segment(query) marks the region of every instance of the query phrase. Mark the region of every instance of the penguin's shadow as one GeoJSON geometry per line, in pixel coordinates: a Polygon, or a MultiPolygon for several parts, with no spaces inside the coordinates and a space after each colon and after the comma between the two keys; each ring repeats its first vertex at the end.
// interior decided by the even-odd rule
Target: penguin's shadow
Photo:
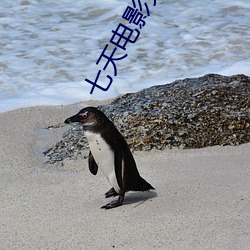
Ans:
{"type": "Polygon", "coordinates": [[[148,200],[157,197],[157,193],[154,191],[147,191],[143,192],[135,192],[127,193],[125,197],[123,205],[135,204],[134,208],[142,204],[148,200]]]}

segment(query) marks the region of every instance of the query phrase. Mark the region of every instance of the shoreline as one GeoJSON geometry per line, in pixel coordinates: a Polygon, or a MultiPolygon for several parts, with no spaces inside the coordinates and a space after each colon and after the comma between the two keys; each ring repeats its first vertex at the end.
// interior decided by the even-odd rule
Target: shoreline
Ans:
{"type": "MultiPolygon", "coordinates": [[[[103,195],[110,187],[101,172],[94,176],[88,170],[87,159],[79,160],[65,160],[63,165],[44,165],[37,158],[38,151],[54,143],[62,134],[65,127],[55,130],[50,130],[46,137],[37,137],[39,130],[53,124],[59,124],[67,117],[79,110],[85,103],[80,103],[73,105],[52,107],[46,106],[21,109],[0,114],[1,138],[0,162],[1,214],[0,245],[2,249],[108,249],[112,248],[125,249],[136,249],[140,248],[149,249],[214,249],[246,249],[250,242],[249,227],[250,208],[249,195],[250,185],[249,181],[250,143],[234,146],[217,146],[198,149],[170,149],[133,152],[142,177],[149,181],[156,188],[155,192],[145,193],[128,193],[125,197],[124,205],[118,208],[105,211],[99,208],[107,202],[103,195]]],[[[87,104],[96,106],[104,102],[87,102],[87,104]]]]}

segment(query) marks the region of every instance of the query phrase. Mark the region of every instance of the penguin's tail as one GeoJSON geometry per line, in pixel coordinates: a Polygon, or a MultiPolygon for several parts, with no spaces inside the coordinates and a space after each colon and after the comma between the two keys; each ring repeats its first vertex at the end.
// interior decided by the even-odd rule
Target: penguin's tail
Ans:
{"type": "Polygon", "coordinates": [[[145,180],[140,176],[139,177],[136,182],[133,186],[131,191],[145,191],[154,190],[154,187],[145,180]]]}

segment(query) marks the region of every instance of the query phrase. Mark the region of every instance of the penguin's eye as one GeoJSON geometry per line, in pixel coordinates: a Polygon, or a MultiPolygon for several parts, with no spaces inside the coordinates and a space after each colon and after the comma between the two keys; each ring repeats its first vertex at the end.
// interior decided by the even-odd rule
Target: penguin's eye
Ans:
{"type": "Polygon", "coordinates": [[[84,112],[86,113],[80,113],[79,115],[84,119],[86,119],[88,116],[88,112],[84,112]]]}

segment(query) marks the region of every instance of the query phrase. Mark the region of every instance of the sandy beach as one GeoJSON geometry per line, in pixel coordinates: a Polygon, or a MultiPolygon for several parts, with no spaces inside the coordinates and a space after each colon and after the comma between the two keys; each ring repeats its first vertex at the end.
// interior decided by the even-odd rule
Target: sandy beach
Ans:
{"type": "MultiPolygon", "coordinates": [[[[250,143],[237,146],[220,146],[191,150],[170,149],[162,151],[153,150],[148,152],[133,152],[141,175],[155,187],[155,191],[148,193],[127,193],[123,206],[108,211],[99,208],[108,202],[103,195],[110,187],[107,181],[100,171],[95,177],[88,170],[87,159],[79,161],[66,160],[61,164],[54,165],[43,164],[42,152],[56,143],[68,128],[67,126],[57,129],[46,130],[46,127],[60,123],[83,108],[92,103],[79,103],[74,105],[53,107],[39,107],[22,109],[0,114],[1,139],[0,150],[0,249],[115,249],[250,249],[250,143]]],[[[100,103],[94,102],[95,107],[100,103]]]]}

